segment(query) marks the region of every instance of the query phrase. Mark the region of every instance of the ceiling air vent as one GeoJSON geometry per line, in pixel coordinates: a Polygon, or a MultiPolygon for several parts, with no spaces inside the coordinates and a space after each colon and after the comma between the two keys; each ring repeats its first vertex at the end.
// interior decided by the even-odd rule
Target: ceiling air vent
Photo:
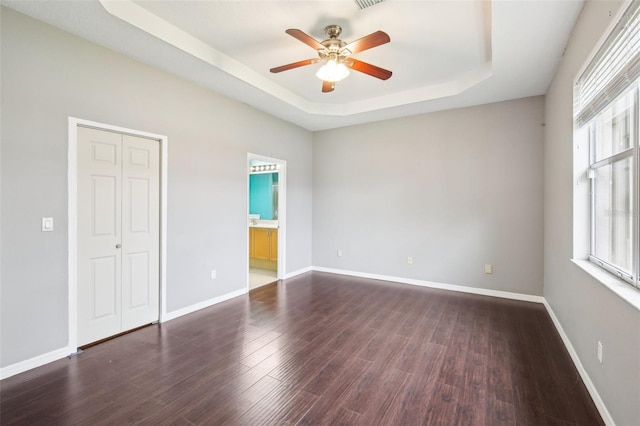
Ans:
{"type": "Polygon", "coordinates": [[[361,10],[382,2],[386,0],[354,0],[355,2],[361,10]]]}

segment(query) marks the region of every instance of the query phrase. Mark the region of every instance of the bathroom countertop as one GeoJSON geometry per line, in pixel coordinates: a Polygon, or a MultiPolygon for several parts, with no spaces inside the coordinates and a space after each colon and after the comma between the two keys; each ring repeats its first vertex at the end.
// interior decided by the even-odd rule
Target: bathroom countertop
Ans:
{"type": "Polygon", "coordinates": [[[251,221],[250,219],[249,223],[249,227],[256,228],[265,228],[276,229],[280,226],[278,226],[278,221],[276,220],[259,220],[251,221]]]}

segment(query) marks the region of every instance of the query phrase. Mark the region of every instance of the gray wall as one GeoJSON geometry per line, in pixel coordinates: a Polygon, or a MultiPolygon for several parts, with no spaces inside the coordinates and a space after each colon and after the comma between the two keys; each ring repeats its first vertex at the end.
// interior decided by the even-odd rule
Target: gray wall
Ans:
{"type": "Polygon", "coordinates": [[[313,147],[313,262],[316,266],[533,295],[542,295],[543,199],[543,97],[533,97],[519,100],[435,113],[315,133],[313,147]],[[494,264],[494,275],[484,275],[484,263],[494,264]],[[408,256],[413,256],[413,265],[406,264],[408,256]],[[343,257],[336,256],[338,248],[343,250],[343,257]]]}
{"type": "Polygon", "coordinates": [[[2,200],[1,341],[0,365],[7,366],[66,346],[68,337],[67,310],[67,120],[69,116],[166,135],[169,139],[168,170],[168,308],[170,312],[246,287],[247,253],[247,151],[288,160],[288,198],[287,267],[289,272],[311,266],[311,172],[312,136],[309,132],[110,51],[3,8],[1,35],[2,130],[1,187],[2,200]],[[40,233],[40,217],[54,217],[55,232],[40,233]],[[210,269],[217,269],[217,280],[210,280],[210,269]]]}
{"type": "Polygon", "coordinates": [[[640,312],[611,292],[572,263],[573,192],[572,101],[573,80],[605,32],[621,3],[610,1],[602,2],[588,1],[577,23],[558,71],[546,97],[545,110],[545,241],[544,250],[545,256],[544,295],[561,323],[581,361],[616,423],[620,425],[636,425],[640,420],[640,312]],[[597,340],[602,341],[604,346],[604,364],[597,362],[597,340]]]}

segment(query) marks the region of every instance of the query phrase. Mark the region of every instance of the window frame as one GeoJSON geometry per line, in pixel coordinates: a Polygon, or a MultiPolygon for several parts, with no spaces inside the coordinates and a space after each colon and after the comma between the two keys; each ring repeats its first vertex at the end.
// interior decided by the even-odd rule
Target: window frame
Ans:
{"type": "MultiPolygon", "coordinates": [[[[627,95],[631,92],[631,103],[629,117],[631,121],[630,126],[630,132],[631,146],[625,150],[596,161],[595,145],[596,141],[596,122],[599,114],[597,114],[581,127],[588,127],[589,145],[589,163],[587,169],[589,180],[589,200],[590,206],[589,213],[589,251],[588,260],[594,264],[636,288],[640,290],[640,170],[640,125],[640,80],[629,84],[621,96],[627,95]],[[627,158],[632,158],[632,167],[633,173],[631,187],[632,200],[631,247],[631,269],[629,273],[619,267],[596,256],[596,184],[595,173],[597,169],[622,161],[627,158]]],[[[618,99],[617,98],[609,103],[601,112],[618,99]]]]}
{"type": "MultiPolygon", "coordinates": [[[[640,108],[640,0],[625,0],[608,29],[574,79],[573,115],[574,121],[574,175],[575,179],[573,223],[574,231],[574,263],[631,303],[640,310],[640,108]],[[603,137],[605,143],[615,136],[615,130],[609,135],[595,130],[596,125],[610,125],[602,115],[610,108],[614,109],[621,96],[630,95],[631,110],[628,116],[631,121],[629,128],[630,148],[626,147],[623,151],[595,161],[595,147],[602,148],[595,137],[603,137]],[[631,158],[632,175],[628,175],[617,165],[626,158],[631,158]],[[615,220],[616,208],[624,212],[625,221],[615,220]],[[623,200],[619,196],[630,197],[631,205],[618,203],[623,200]],[[604,244],[595,250],[596,238],[603,238],[604,244]],[[606,199],[598,198],[596,189],[607,195],[606,199]],[[629,181],[631,186],[617,186],[617,182],[629,181]],[[618,257],[620,247],[624,248],[624,257],[618,257]],[[627,257],[630,242],[631,259],[627,257]],[[628,225],[630,241],[626,239],[628,225]],[[596,254],[607,258],[601,260],[596,254]],[[626,213],[631,209],[631,217],[626,213]],[[620,263],[619,267],[610,263],[620,263]]],[[[615,153],[615,146],[613,142],[610,146],[615,153]]]]}

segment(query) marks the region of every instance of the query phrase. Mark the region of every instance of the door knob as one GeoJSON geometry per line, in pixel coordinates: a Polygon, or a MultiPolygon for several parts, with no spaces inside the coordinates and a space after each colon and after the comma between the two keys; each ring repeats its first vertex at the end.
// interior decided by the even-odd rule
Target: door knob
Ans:
{"type": "Polygon", "coordinates": [[[121,248],[121,244],[116,244],[116,248],[119,248],[117,249],[121,248]]]}

